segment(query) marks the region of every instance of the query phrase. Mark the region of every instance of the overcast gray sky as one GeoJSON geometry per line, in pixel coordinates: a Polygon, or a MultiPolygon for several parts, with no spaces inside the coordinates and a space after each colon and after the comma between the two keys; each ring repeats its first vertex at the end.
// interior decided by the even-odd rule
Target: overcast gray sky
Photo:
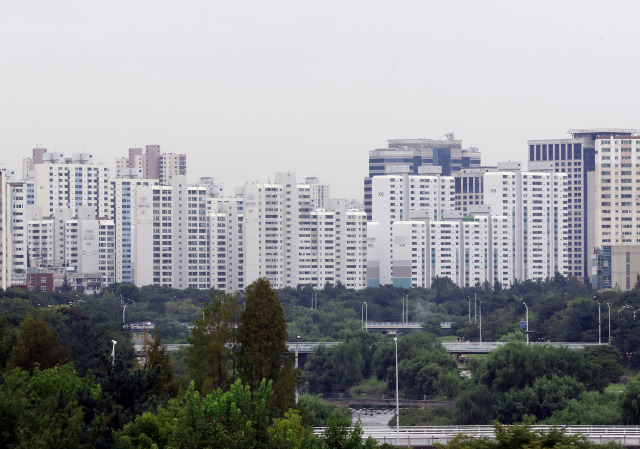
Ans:
{"type": "Polygon", "coordinates": [[[563,138],[567,129],[587,127],[639,127],[640,93],[639,80],[640,2],[566,1],[332,1],[132,1],[7,1],[0,2],[0,161],[21,172],[21,161],[37,145],[62,153],[93,152],[100,161],[111,165],[115,156],[125,156],[129,147],[159,144],[163,152],[186,152],[190,179],[209,175],[224,183],[228,192],[247,181],[272,179],[275,171],[294,170],[300,178],[315,175],[332,185],[332,197],[361,197],[369,150],[385,146],[390,138],[439,138],[451,131],[467,146],[479,146],[486,164],[507,159],[524,161],[527,138],[563,138]]]}

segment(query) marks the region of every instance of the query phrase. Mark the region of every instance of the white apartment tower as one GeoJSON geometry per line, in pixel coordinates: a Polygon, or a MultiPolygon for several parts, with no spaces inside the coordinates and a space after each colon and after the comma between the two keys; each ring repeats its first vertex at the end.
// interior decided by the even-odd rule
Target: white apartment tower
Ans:
{"type": "Polygon", "coordinates": [[[370,239],[368,243],[367,264],[371,269],[367,276],[369,286],[393,284],[392,224],[397,221],[408,221],[416,217],[427,221],[438,220],[443,216],[444,211],[453,210],[455,206],[455,199],[454,178],[450,176],[432,175],[405,175],[380,175],[372,178],[372,210],[373,222],[378,225],[368,227],[368,235],[370,239]]]}
{"type": "Polygon", "coordinates": [[[306,263],[298,257],[300,238],[309,239],[302,230],[310,227],[310,190],[308,185],[297,185],[294,172],[276,173],[276,182],[265,184],[246,184],[244,190],[244,224],[245,282],[250,283],[260,277],[266,278],[274,288],[298,285],[301,275],[298,265],[306,263]]]}
{"type": "Polygon", "coordinates": [[[135,203],[136,211],[133,231],[135,246],[133,258],[136,269],[135,284],[139,286],[150,285],[158,285],[173,286],[174,281],[173,274],[173,232],[172,223],[173,189],[168,186],[141,186],[135,190],[135,203]]]}
{"type": "Polygon", "coordinates": [[[69,163],[46,163],[34,165],[35,181],[35,203],[42,208],[42,213],[46,216],[53,215],[56,208],[68,208],[72,210],[72,214],[77,215],[78,207],[89,206],[94,209],[94,217],[108,218],[110,211],[109,182],[109,169],[103,165],[87,163],[88,158],[74,157],[75,162],[69,163]]]}
{"type": "Polygon", "coordinates": [[[120,283],[134,283],[135,277],[134,253],[135,249],[134,241],[135,199],[135,191],[138,187],[143,186],[158,185],[158,180],[132,179],[125,179],[119,178],[110,181],[111,210],[110,215],[114,221],[115,231],[115,251],[116,255],[115,276],[115,282],[120,283]]]}
{"type": "Polygon", "coordinates": [[[243,217],[239,210],[240,199],[214,199],[212,206],[213,211],[209,214],[210,222],[209,226],[211,279],[211,287],[220,290],[231,293],[244,289],[244,280],[243,233],[243,217]]]}
{"type": "Polygon", "coordinates": [[[315,177],[305,177],[305,183],[310,187],[311,201],[311,205],[313,209],[322,208],[322,209],[326,208],[326,203],[330,197],[329,190],[330,187],[329,184],[324,184],[320,182],[319,178],[315,177]]]}
{"type": "Polygon", "coordinates": [[[595,190],[597,197],[595,207],[595,246],[599,265],[594,267],[593,279],[598,289],[618,288],[624,290],[632,289],[640,272],[640,136],[622,135],[600,135],[596,140],[596,165],[595,190]]]}
{"type": "Polygon", "coordinates": [[[275,183],[245,185],[243,193],[243,236],[244,275],[245,285],[260,277],[268,279],[275,288],[292,287],[302,284],[311,285],[317,288],[323,287],[326,283],[335,284],[339,282],[346,286],[357,288],[364,288],[366,223],[364,213],[350,208],[345,200],[329,200],[325,209],[311,207],[311,190],[309,185],[296,183],[295,173],[276,173],[275,183]]]}
{"type": "Polygon", "coordinates": [[[493,214],[501,215],[510,218],[514,240],[513,253],[514,261],[512,278],[520,281],[529,280],[542,280],[553,277],[556,272],[567,275],[566,263],[567,243],[567,175],[562,173],[530,172],[521,172],[518,162],[498,165],[500,171],[486,173],[484,177],[485,193],[485,203],[489,205],[493,214]]]}

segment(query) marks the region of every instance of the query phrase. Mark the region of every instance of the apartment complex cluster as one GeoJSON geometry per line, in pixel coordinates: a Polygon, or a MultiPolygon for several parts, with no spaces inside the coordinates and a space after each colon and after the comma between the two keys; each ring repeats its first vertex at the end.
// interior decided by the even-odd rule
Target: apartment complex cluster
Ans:
{"type": "Polygon", "coordinates": [[[517,281],[546,279],[558,273],[589,283],[599,290],[615,288],[626,290],[633,288],[640,270],[640,139],[636,129],[570,129],[571,138],[528,141],[528,166],[525,171],[520,162],[503,162],[491,167],[482,165],[479,151],[475,148],[463,149],[462,142],[449,135],[446,140],[419,139],[389,140],[389,147],[369,152],[369,175],[364,181],[365,207],[368,217],[367,286],[391,284],[406,288],[414,286],[429,287],[435,277],[448,277],[459,286],[489,283],[507,287],[517,281]]]}
{"type": "Polygon", "coordinates": [[[348,201],[329,199],[329,187],[313,177],[299,183],[293,173],[277,173],[274,182],[247,184],[230,197],[224,197],[222,187],[211,178],[201,178],[196,184],[188,184],[186,174],[186,154],[161,154],[157,144],[130,150],[128,157],[116,159],[115,178],[106,166],[94,162],[91,154],[77,154],[67,157],[38,148],[24,161],[22,178],[7,169],[0,170],[2,209],[1,287],[19,286],[45,291],[66,288],[95,292],[112,283],[133,283],[137,285],[161,285],[177,288],[217,289],[234,292],[261,276],[269,279],[276,288],[309,284],[319,287],[340,282],[351,288],[361,288],[365,285],[366,255],[366,216],[348,201]]]}
{"type": "Polygon", "coordinates": [[[114,172],[85,152],[67,157],[38,147],[24,160],[22,177],[6,168],[0,169],[0,287],[20,286],[47,291],[66,287],[93,293],[112,283],[239,291],[258,277],[265,277],[277,288],[311,285],[316,288],[339,283],[353,289],[391,284],[400,288],[430,287],[435,278],[446,277],[459,286],[483,284],[509,286],[518,281],[547,279],[560,272],[601,289],[632,289],[640,268],[640,137],[635,129],[600,129],[570,130],[571,138],[528,141],[528,167],[512,160],[485,167],[478,148],[465,148],[451,133],[444,139],[394,139],[386,147],[369,151],[369,174],[364,181],[364,202],[331,198],[328,185],[313,177],[298,182],[294,173],[276,173],[273,182],[249,183],[225,197],[223,187],[211,177],[188,183],[186,154],[163,154],[158,145],[130,149],[127,157],[117,158],[114,172]]]}

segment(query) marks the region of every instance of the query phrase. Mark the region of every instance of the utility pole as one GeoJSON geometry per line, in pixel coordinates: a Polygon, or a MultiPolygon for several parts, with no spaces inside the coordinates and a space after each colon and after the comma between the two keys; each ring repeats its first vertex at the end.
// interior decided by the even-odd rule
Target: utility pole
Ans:
{"type": "Polygon", "coordinates": [[[479,340],[481,344],[482,342],[482,301],[480,301],[480,317],[479,334],[479,340]]]}

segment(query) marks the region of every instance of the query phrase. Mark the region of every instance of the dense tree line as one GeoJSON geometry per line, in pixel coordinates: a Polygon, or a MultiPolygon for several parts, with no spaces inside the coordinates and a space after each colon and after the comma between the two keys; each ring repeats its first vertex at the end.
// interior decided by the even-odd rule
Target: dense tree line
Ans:
{"type": "MultiPolygon", "coordinates": [[[[528,422],[576,424],[640,423],[638,380],[632,379],[621,396],[602,391],[609,382],[618,382],[627,368],[626,352],[638,353],[640,331],[634,313],[640,305],[640,290],[595,294],[574,280],[557,276],[544,282],[524,282],[507,289],[489,285],[459,288],[446,279],[437,279],[432,289],[405,290],[386,287],[353,291],[339,285],[313,291],[309,286],[275,291],[262,279],[240,294],[230,296],[219,292],[115,285],[96,298],[68,291],[49,295],[12,289],[0,293],[0,393],[8,405],[12,400],[29,410],[56,405],[85,440],[73,443],[80,448],[88,440],[96,447],[112,447],[126,425],[145,415],[159,417],[182,408],[189,388],[203,400],[210,394],[226,395],[239,384],[248,390],[253,402],[264,380],[271,381],[268,403],[269,425],[285,428],[298,420],[305,426],[329,418],[317,402],[306,400],[295,408],[294,387],[317,393],[368,391],[374,394],[393,392],[395,377],[395,346],[391,338],[362,330],[365,313],[369,321],[401,321],[403,295],[408,295],[409,320],[424,322],[424,331],[398,337],[400,392],[407,397],[438,397],[456,400],[456,411],[432,410],[429,422],[441,423],[528,422]],[[516,342],[485,357],[472,359],[464,367],[443,351],[438,339],[445,333],[451,338],[478,340],[480,306],[482,311],[483,339],[516,342]],[[526,338],[519,324],[524,318],[524,302],[528,303],[531,340],[598,341],[598,303],[602,310],[602,342],[609,340],[608,325],[611,318],[611,345],[576,352],[517,344],[526,338]],[[155,321],[158,334],[146,344],[144,365],[137,364],[129,329],[123,329],[123,307],[126,303],[127,321],[155,321]],[[335,340],[341,343],[308,356],[302,380],[284,343],[298,335],[305,341],[335,340]],[[56,391],[51,400],[46,390],[22,403],[15,395],[20,386],[45,377],[61,377],[69,388],[56,391]],[[163,342],[191,342],[190,349],[169,355],[162,346],[163,342]],[[459,375],[461,368],[470,371],[472,379],[462,380],[459,375]],[[111,359],[111,340],[117,340],[114,364],[111,359]],[[452,322],[451,329],[441,330],[440,322],[452,322]],[[317,298],[317,307],[312,307],[311,294],[317,298]]],[[[0,420],[38,429],[18,406],[2,408],[0,420]]],[[[10,430],[1,434],[6,447],[15,446],[19,434],[10,430]]],[[[637,357],[631,358],[631,369],[636,369],[637,357]]],[[[418,413],[411,418],[418,424],[418,413]]]]}

